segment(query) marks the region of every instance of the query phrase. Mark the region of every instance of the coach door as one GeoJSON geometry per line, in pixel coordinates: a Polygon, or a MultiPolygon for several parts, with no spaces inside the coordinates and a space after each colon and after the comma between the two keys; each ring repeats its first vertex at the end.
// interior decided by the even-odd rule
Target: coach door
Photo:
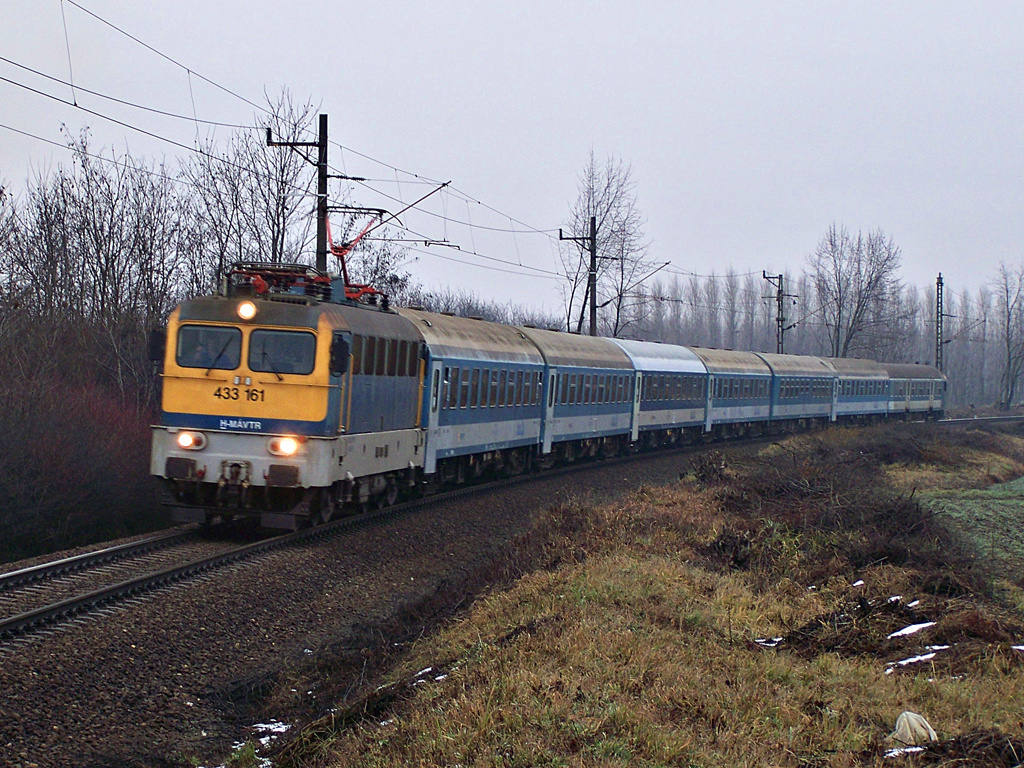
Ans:
{"type": "Polygon", "coordinates": [[[705,406],[705,432],[710,432],[712,428],[712,410],[716,378],[713,374],[709,374],[707,381],[707,392],[705,406]]]}
{"type": "Polygon", "coordinates": [[[840,382],[838,378],[834,378],[832,381],[832,395],[830,417],[830,421],[835,422],[837,417],[837,412],[840,382]]]}
{"type": "Polygon", "coordinates": [[[442,391],[442,361],[434,360],[431,365],[427,403],[427,431],[426,450],[424,460],[424,472],[429,475],[436,471],[436,455],[438,439],[438,430],[440,402],[442,391]]]}
{"type": "Polygon", "coordinates": [[[542,453],[547,454],[551,452],[553,426],[554,422],[554,408],[556,397],[557,368],[552,367],[548,369],[548,376],[545,405],[544,420],[542,426],[542,453]]]}
{"type": "Polygon", "coordinates": [[[638,371],[635,375],[632,406],[632,417],[630,439],[634,442],[638,440],[640,417],[640,411],[643,374],[638,371]]]}

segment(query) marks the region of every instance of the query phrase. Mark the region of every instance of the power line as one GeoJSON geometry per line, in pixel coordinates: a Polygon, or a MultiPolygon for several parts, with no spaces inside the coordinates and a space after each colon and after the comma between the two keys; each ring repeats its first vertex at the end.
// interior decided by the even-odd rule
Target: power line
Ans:
{"type": "MultiPolygon", "coordinates": [[[[96,111],[71,102],[14,80],[0,76],[0,80],[24,89],[36,94],[102,119],[195,154],[209,159],[235,169],[254,174],[267,180],[276,182],[280,180],[265,174],[260,174],[257,170],[250,167],[243,166],[194,146],[190,146],[96,111]]],[[[306,189],[297,185],[285,182],[287,186],[306,194],[306,189]]]]}
{"type": "Polygon", "coordinates": [[[193,74],[214,87],[219,89],[261,111],[271,115],[270,110],[249,100],[237,93],[221,85],[190,68],[105,19],[74,0],[67,0],[70,4],[109,27],[132,40],[143,47],[187,72],[193,74]]]}
{"type": "Polygon", "coordinates": [[[154,177],[178,184],[198,189],[196,185],[185,179],[174,177],[143,167],[131,164],[126,161],[121,161],[86,151],[80,148],[74,148],[65,144],[0,123],[0,127],[7,130],[41,142],[49,144],[71,152],[77,152],[96,160],[128,169],[140,171],[154,177]]]}
{"type": "MultiPolygon", "coordinates": [[[[147,106],[88,89],[32,68],[2,56],[0,56],[1,61],[56,83],[70,87],[79,92],[87,93],[93,96],[144,111],[193,123],[200,123],[211,126],[238,129],[257,129],[257,126],[221,122],[202,119],[192,116],[182,115],[147,106]]],[[[77,106],[77,100],[70,106],[77,106]]]]}

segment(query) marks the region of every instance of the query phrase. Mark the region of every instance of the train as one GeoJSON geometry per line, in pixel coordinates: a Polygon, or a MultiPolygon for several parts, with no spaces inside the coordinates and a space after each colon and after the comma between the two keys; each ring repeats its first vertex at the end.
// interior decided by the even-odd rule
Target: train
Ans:
{"type": "Polygon", "coordinates": [[[933,366],[693,347],[585,335],[390,306],[387,297],[370,290],[351,291],[342,279],[305,265],[238,263],[227,269],[217,293],[183,302],[170,314],[166,328],[151,341],[151,358],[161,366],[162,397],[159,423],[152,426],[151,473],[162,481],[172,520],[208,524],[248,516],[267,528],[296,529],[324,523],[336,517],[492,475],[511,476],[566,463],[700,441],[789,432],[835,423],[866,423],[887,419],[936,419],[943,415],[947,381],[933,366]]]}

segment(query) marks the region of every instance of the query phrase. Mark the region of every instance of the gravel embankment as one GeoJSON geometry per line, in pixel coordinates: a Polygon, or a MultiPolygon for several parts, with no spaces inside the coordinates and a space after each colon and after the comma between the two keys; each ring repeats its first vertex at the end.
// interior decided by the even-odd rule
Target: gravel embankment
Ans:
{"type": "Polygon", "coordinates": [[[374,660],[372,651],[409,638],[409,628],[439,609],[437,596],[492,561],[515,536],[526,530],[533,512],[569,495],[604,501],[627,488],[674,481],[687,463],[687,455],[659,455],[612,467],[597,466],[565,477],[551,477],[425,510],[326,541],[263,556],[200,580],[156,593],[115,611],[15,646],[0,646],[0,765],[18,768],[58,766],[188,766],[190,757],[220,765],[256,718],[273,712],[284,718],[313,717],[365,682],[374,660]],[[325,690],[321,681],[331,678],[337,687],[325,690]]]}

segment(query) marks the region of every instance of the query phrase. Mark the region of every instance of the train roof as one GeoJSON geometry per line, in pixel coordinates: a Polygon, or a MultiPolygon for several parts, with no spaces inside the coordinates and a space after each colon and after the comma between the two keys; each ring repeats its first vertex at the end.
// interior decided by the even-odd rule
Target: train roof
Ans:
{"type": "Polygon", "coordinates": [[[676,345],[621,339],[611,339],[611,341],[622,349],[632,361],[636,370],[644,372],[673,373],[690,373],[707,374],[707,369],[702,360],[688,348],[676,345]]]}
{"type": "Polygon", "coordinates": [[[791,355],[772,353],[754,353],[768,364],[776,375],[802,377],[823,377],[834,378],[836,371],[821,358],[802,355],[791,355]]]}
{"type": "Polygon", "coordinates": [[[917,364],[887,363],[881,363],[881,365],[888,373],[890,377],[896,379],[920,379],[945,380],[946,378],[943,373],[933,366],[917,364]]]}
{"type": "Polygon", "coordinates": [[[420,337],[409,322],[394,312],[377,307],[352,303],[346,304],[326,303],[313,298],[287,294],[276,294],[271,297],[236,296],[226,297],[218,295],[194,298],[183,302],[178,310],[178,322],[219,322],[258,327],[292,327],[317,329],[321,318],[327,318],[331,327],[338,330],[347,330],[359,335],[420,342],[420,337]],[[242,321],[237,314],[238,306],[245,301],[254,302],[258,314],[250,321],[242,321]]]}
{"type": "Polygon", "coordinates": [[[752,352],[693,347],[689,348],[704,362],[709,373],[716,374],[721,373],[755,375],[771,375],[771,369],[759,356],[752,352]]]}
{"type": "Polygon", "coordinates": [[[823,358],[827,364],[833,368],[841,379],[889,379],[889,373],[885,368],[874,360],[854,358],[823,358]]]}
{"type": "Polygon", "coordinates": [[[554,366],[608,368],[613,369],[632,369],[634,365],[626,353],[609,339],[533,328],[520,327],[519,330],[529,338],[540,350],[549,365],[554,366]]]}
{"type": "Polygon", "coordinates": [[[534,364],[543,364],[543,357],[536,347],[519,328],[468,318],[432,313],[421,310],[403,308],[396,311],[411,324],[429,345],[432,355],[436,357],[450,357],[474,360],[534,364]]]}
{"type": "Polygon", "coordinates": [[[238,315],[238,306],[245,301],[251,301],[257,306],[257,316],[249,324],[291,326],[311,328],[315,329],[318,325],[321,314],[319,303],[315,300],[296,297],[295,301],[274,301],[244,297],[203,296],[182,302],[178,308],[178,322],[218,322],[239,324],[243,322],[238,315]]]}

